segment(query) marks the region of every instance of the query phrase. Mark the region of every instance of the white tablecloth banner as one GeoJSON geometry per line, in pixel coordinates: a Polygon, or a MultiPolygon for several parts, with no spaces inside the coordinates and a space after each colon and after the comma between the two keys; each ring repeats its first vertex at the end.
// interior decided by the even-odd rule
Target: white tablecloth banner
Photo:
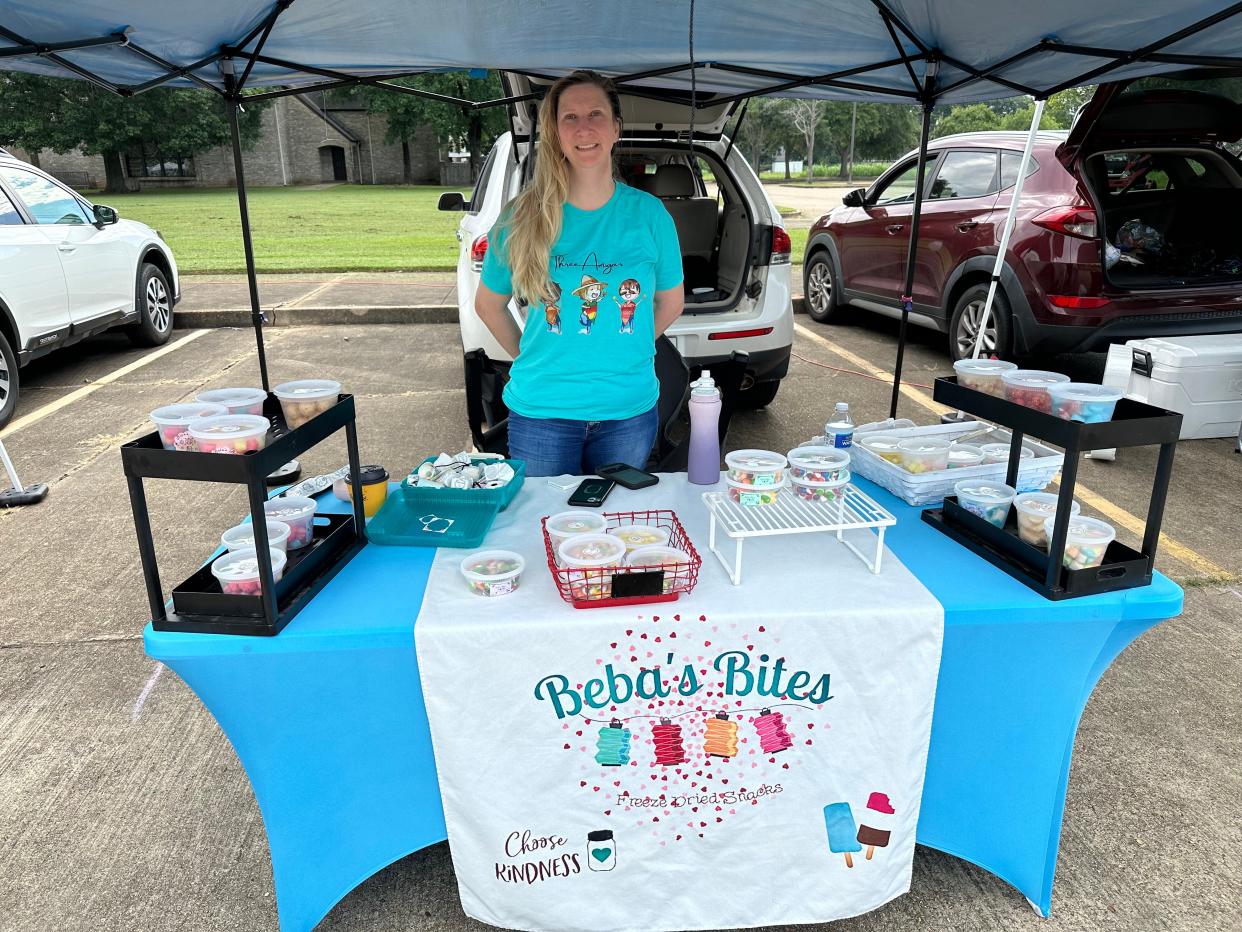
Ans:
{"type": "Polygon", "coordinates": [[[683,475],[667,475],[651,490],[615,490],[603,512],[672,507],[704,559],[698,587],[676,602],[577,611],[559,598],[544,556],[538,518],[564,510],[567,495],[534,478],[494,525],[485,546],[518,550],[528,562],[517,593],[488,599],[469,592],[458,570],[466,551],[443,549],[437,555],[414,634],[460,897],[466,914],[495,926],[528,930],[639,930],[710,929],[828,921],[872,910],[908,890],[943,632],[942,607],[890,551],[877,577],[828,533],[748,540],[742,586],[734,587],[707,546],[707,510],[683,475]]]}

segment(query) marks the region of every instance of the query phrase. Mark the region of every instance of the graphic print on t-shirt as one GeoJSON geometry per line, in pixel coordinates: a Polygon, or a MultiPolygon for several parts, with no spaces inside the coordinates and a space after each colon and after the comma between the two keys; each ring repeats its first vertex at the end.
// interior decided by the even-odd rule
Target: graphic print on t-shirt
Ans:
{"type": "Polygon", "coordinates": [[[581,329],[578,333],[585,334],[590,333],[598,312],[598,305],[607,291],[607,285],[588,274],[583,274],[580,285],[572,293],[582,301],[580,320],[581,329]]]}
{"type": "Polygon", "coordinates": [[[627,334],[633,334],[633,323],[638,303],[646,297],[641,291],[641,285],[636,279],[627,278],[619,286],[619,297],[614,297],[614,301],[619,305],[621,321],[620,333],[627,334]]]}
{"type": "Polygon", "coordinates": [[[545,301],[544,311],[549,333],[561,334],[560,321],[560,304],[562,293],[562,287],[554,280],[550,280],[548,284],[550,295],[550,300],[545,301]]]}

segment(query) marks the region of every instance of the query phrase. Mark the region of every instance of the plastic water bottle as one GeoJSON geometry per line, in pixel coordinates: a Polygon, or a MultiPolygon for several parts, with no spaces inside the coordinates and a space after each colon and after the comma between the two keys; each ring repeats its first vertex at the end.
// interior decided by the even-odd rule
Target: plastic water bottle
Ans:
{"type": "Polygon", "coordinates": [[[855,426],[849,411],[848,402],[836,403],[832,418],[826,423],[824,431],[828,445],[838,448],[851,448],[855,426]]]}
{"type": "Polygon", "coordinates": [[[720,479],[720,456],[719,423],[721,408],[721,398],[709,371],[705,369],[698,380],[692,383],[689,410],[691,422],[691,432],[688,459],[688,478],[691,483],[702,485],[716,485],[720,479]]]}

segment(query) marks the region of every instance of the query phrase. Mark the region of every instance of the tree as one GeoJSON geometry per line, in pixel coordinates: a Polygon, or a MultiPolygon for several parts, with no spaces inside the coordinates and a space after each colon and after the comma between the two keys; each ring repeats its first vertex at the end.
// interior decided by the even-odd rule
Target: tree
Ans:
{"type": "MultiPolygon", "coordinates": [[[[142,143],[168,154],[191,155],[228,143],[231,138],[224,101],[207,91],[158,88],[128,99],[100,89],[86,82],[12,73],[0,78],[0,142],[12,143],[35,155],[45,147],[61,153],[76,149],[103,156],[107,193],[126,191],[123,163],[124,153],[142,143]]],[[[249,148],[259,136],[264,101],[245,105],[245,113],[238,115],[242,143],[249,148]]]]}
{"type": "MultiPolygon", "coordinates": [[[[893,159],[917,143],[917,111],[907,104],[858,104],[854,134],[854,155],[864,159],[893,159]]],[[[820,125],[820,132],[835,155],[840,166],[839,177],[848,178],[850,170],[850,141],[854,107],[851,102],[827,102],[820,125]]]]}
{"type": "MultiPolygon", "coordinates": [[[[447,146],[456,141],[463,143],[470,153],[472,177],[477,177],[483,152],[507,126],[504,107],[494,107],[481,111],[365,85],[354,91],[366,101],[370,112],[384,115],[387,119],[387,143],[402,145],[404,184],[412,183],[409,143],[417,131],[426,125],[433,127],[441,144],[447,146]]],[[[501,97],[503,92],[497,73],[489,72],[477,78],[472,71],[438,74],[428,74],[390,82],[464,100],[483,101],[501,97]]]]}
{"type": "MultiPolygon", "coordinates": [[[[1029,103],[1025,108],[1016,110],[1001,119],[999,128],[1003,130],[1013,130],[1028,131],[1034,116],[1034,103],[1029,103]]],[[[1044,130],[1065,128],[1057,114],[1053,112],[1046,106],[1041,118],[1039,129],[1044,130]]]]}
{"type": "Polygon", "coordinates": [[[1048,100],[1045,112],[1052,114],[1062,128],[1068,129],[1072,127],[1073,122],[1078,110],[1090,100],[1096,90],[1096,86],[1091,85],[1075,88],[1071,88],[1053,95],[1048,100]]]}
{"type": "Polygon", "coordinates": [[[958,133],[995,130],[1000,128],[1000,117],[988,104],[980,103],[976,104],[952,106],[936,118],[932,135],[935,138],[958,133]]]}
{"type": "Polygon", "coordinates": [[[781,137],[791,135],[788,115],[782,101],[772,98],[752,98],[748,104],[737,143],[744,153],[749,153],[751,166],[758,172],[768,156],[779,146],[781,137]]]}
{"type": "Polygon", "coordinates": [[[805,143],[807,184],[813,184],[814,153],[817,130],[826,102],[822,100],[795,99],[791,102],[790,113],[793,124],[801,134],[805,143]]]}

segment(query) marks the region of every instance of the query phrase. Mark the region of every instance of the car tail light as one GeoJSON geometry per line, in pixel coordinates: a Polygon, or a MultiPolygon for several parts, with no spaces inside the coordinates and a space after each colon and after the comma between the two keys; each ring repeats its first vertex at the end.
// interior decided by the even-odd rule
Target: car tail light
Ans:
{"type": "Polygon", "coordinates": [[[1074,310],[1097,309],[1110,303],[1110,299],[1103,297],[1075,296],[1063,295],[1050,295],[1047,300],[1055,307],[1074,310]]]}
{"type": "Polygon", "coordinates": [[[1046,211],[1034,218],[1032,222],[1042,227],[1064,235],[1085,239],[1094,239],[1096,235],[1096,214],[1092,208],[1083,206],[1061,206],[1046,211]]]}
{"type": "Polygon", "coordinates": [[[792,241],[786,231],[781,226],[772,226],[770,264],[788,264],[791,260],[792,241]]]}
{"type": "Polygon", "coordinates": [[[484,258],[488,248],[488,239],[487,234],[483,234],[475,239],[471,246],[471,262],[472,270],[476,272],[481,272],[484,258]]]}
{"type": "Polygon", "coordinates": [[[737,331],[709,333],[708,339],[712,341],[719,340],[737,339],[751,337],[763,336],[772,333],[774,329],[773,327],[764,327],[737,331]]]}

